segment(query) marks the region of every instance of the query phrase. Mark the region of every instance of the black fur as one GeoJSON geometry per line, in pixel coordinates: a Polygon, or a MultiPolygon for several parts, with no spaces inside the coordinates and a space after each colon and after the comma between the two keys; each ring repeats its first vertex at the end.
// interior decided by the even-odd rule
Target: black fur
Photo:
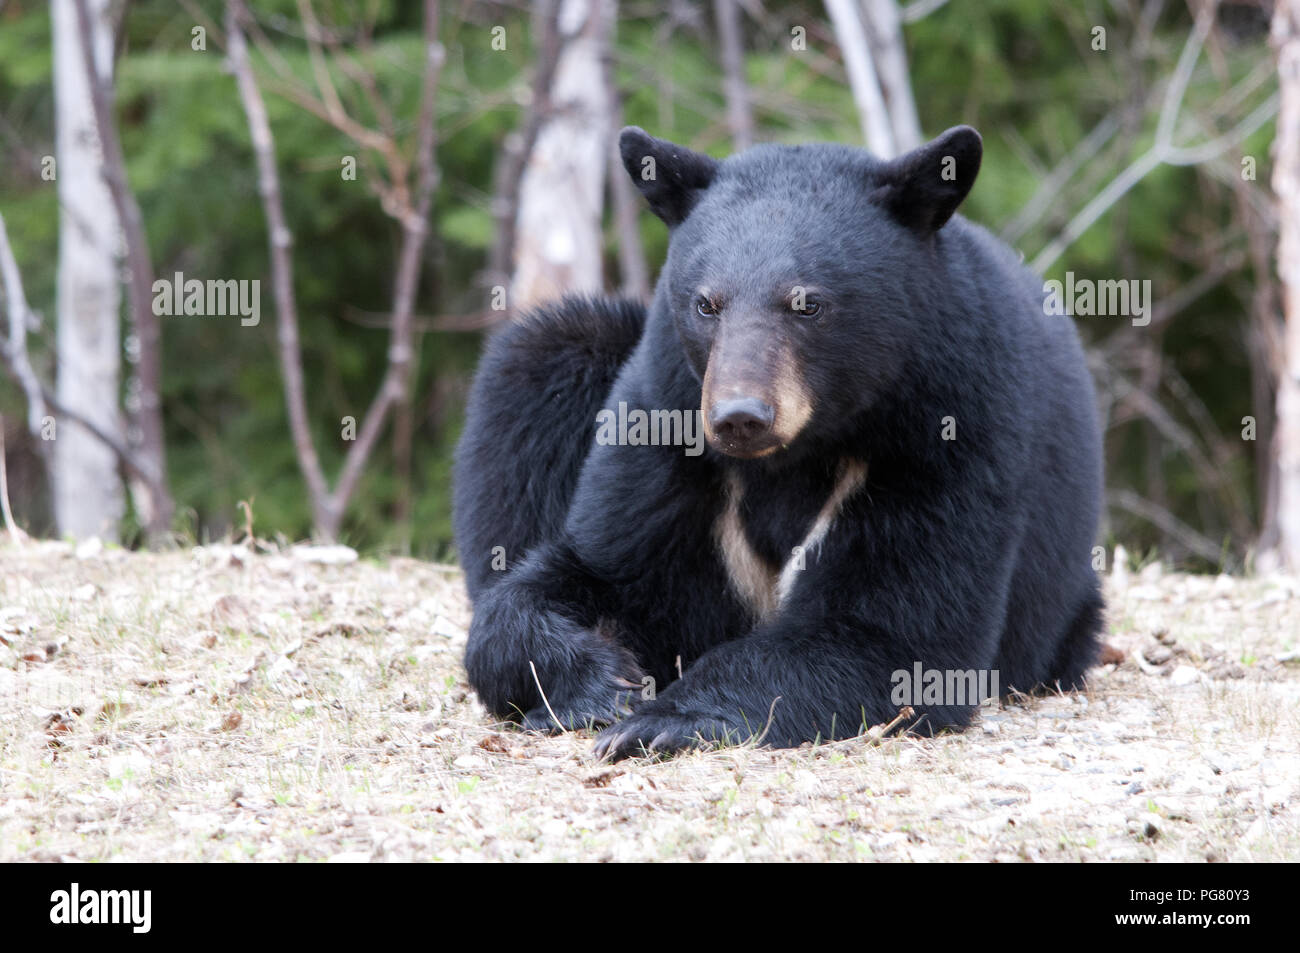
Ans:
{"type": "Polygon", "coordinates": [[[458,449],[454,487],[455,532],[472,598],[506,573],[492,570],[494,546],[503,546],[506,567],[513,567],[528,549],[561,531],[572,494],[594,433],[596,416],[620,369],[640,338],[645,319],[644,307],[631,302],[571,298],[534,311],[494,333],[481,360],[469,398],[463,439],[458,449]],[[483,558],[464,558],[471,553],[483,558]]]}
{"type": "MultiPolygon", "coordinates": [[[[476,380],[456,468],[456,530],[475,612],[465,664],[471,681],[489,710],[539,729],[553,724],[537,686],[565,726],[602,725],[597,751],[614,756],[756,737],[779,746],[852,735],[896,717],[890,674],[896,671],[998,669],[1002,691],[1054,684],[1077,687],[1094,658],[1102,605],[1090,558],[1101,498],[1100,442],[1092,387],[1071,320],[1044,315],[1042,285],[1002,243],[953,213],[979,165],[979,135],[960,128],[892,163],[841,146],[757,147],[720,163],[629,129],[620,140],[624,161],[636,181],[644,154],[654,155],[658,180],[641,188],[674,232],[649,314],[623,302],[569,301],[533,313],[492,340],[476,380]],[[607,446],[592,439],[601,408],[701,409],[702,368],[729,327],[788,351],[813,401],[812,416],[787,447],[753,460],[724,455],[712,444],[698,457],[671,446],[607,446]],[[739,514],[751,549],[777,567],[786,562],[829,496],[844,460],[864,460],[868,471],[776,611],[761,619],[730,582],[714,531],[732,478],[744,486],[739,514]],[[792,316],[777,293],[792,286],[818,289],[819,313],[792,316]],[[702,286],[725,304],[715,317],[696,309],[702,286]],[[504,547],[507,570],[493,571],[493,547],[504,547]],[[941,176],[940,161],[954,156],[957,178],[941,176]],[[652,701],[640,698],[647,675],[659,691],[652,701]],[[956,440],[941,439],[946,417],[955,419],[956,440]]],[[[913,726],[924,730],[967,725],[971,706],[919,705],[913,726]]]]}

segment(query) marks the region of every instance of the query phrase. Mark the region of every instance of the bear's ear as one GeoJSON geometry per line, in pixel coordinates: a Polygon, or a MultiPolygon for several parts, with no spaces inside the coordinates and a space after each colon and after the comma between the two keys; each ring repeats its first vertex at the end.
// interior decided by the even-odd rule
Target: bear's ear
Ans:
{"type": "Polygon", "coordinates": [[[629,126],[622,130],[619,141],[622,162],[633,181],[649,203],[651,210],[669,226],[676,226],[686,218],[698,199],[699,193],[710,186],[718,167],[716,160],[667,141],[652,137],[639,127],[629,126]]]}
{"type": "Polygon", "coordinates": [[[951,128],[932,141],[890,161],[877,173],[879,185],[872,197],[888,209],[897,221],[922,235],[933,234],[945,224],[971,189],[979,169],[982,156],[982,140],[976,129],[963,125],[951,128]]]}

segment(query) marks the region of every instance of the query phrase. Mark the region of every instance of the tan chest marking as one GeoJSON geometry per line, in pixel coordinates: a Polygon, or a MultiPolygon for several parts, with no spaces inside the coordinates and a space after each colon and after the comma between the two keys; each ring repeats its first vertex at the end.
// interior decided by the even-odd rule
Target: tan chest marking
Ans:
{"type": "Polygon", "coordinates": [[[739,511],[743,490],[739,477],[733,473],[728,475],[725,505],[714,526],[715,536],[726,571],[734,591],[756,616],[762,618],[776,607],[776,595],[779,570],[757,553],[747,539],[739,511]]]}
{"type": "Polygon", "coordinates": [[[799,545],[779,569],[759,555],[746,538],[740,514],[743,486],[735,474],[729,474],[725,507],[713,527],[721,556],[733,589],[758,619],[765,618],[778,609],[791,592],[808,557],[819,549],[848,498],[866,482],[867,466],[861,460],[841,460],[836,483],[799,545]]]}

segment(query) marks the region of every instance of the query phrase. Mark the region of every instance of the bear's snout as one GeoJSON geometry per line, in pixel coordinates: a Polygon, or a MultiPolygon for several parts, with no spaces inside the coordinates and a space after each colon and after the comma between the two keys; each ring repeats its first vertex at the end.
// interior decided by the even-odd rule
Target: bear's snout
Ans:
{"type": "Polygon", "coordinates": [[[724,318],[724,327],[711,348],[702,387],[701,408],[706,440],[718,451],[732,457],[747,459],[768,455],[790,445],[807,424],[813,412],[813,398],[804,380],[801,361],[788,339],[765,322],[750,322],[746,325],[729,325],[724,318]]]}
{"type": "Polygon", "coordinates": [[[746,455],[768,448],[772,443],[770,438],[775,415],[774,409],[767,403],[759,398],[746,396],[719,401],[709,409],[710,427],[724,452],[746,455]]]}

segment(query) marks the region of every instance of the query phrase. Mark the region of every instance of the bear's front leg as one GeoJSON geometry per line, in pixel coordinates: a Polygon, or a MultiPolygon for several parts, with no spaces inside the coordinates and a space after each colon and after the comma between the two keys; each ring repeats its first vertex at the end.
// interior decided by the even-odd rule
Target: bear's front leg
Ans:
{"type": "Polygon", "coordinates": [[[910,696],[899,701],[897,672],[911,678],[915,665],[944,672],[988,668],[996,654],[992,638],[972,640],[969,653],[954,653],[940,643],[878,628],[859,616],[842,616],[837,620],[824,617],[802,620],[782,619],[760,627],[747,637],[717,647],[701,657],[684,676],[653,701],[642,703],[626,718],[604,730],[595,741],[596,756],[616,758],[753,742],[792,748],[806,741],[842,739],[894,720],[904,706],[914,707],[915,715],[906,726],[926,731],[966,725],[980,698],[971,697],[964,705],[945,698],[937,704],[920,705],[910,696]]]}
{"type": "Polygon", "coordinates": [[[674,752],[688,748],[725,746],[756,742],[791,748],[805,741],[850,737],[875,724],[890,721],[899,709],[889,701],[887,636],[860,619],[854,626],[832,626],[833,635],[825,632],[825,620],[810,625],[786,619],[763,625],[745,638],[719,646],[702,656],[683,677],[652,701],[643,703],[628,717],[603,731],[596,739],[595,755],[613,759],[674,752]]]}
{"type": "Polygon", "coordinates": [[[966,725],[982,697],[966,697],[967,672],[981,685],[997,685],[993,666],[1005,614],[1015,538],[1014,520],[1005,519],[989,494],[958,507],[948,498],[914,501],[876,489],[871,499],[852,502],[774,612],[744,637],[719,645],[702,655],[677,682],[597,737],[595,750],[598,756],[617,758],[753,740],[780,747],[794,747],[806,741],[852,737],[873,726],[892,722],[904,706],[913,707],[916,717],[907,725],[925,732],[966,725]],[[962,674],[962,697],[926,697],[920,705],[910,685],[918,668],[927,672],[962,674]],[[910,682],[900,699],[900,677],[910,682]]]}
{"type": "Polygon", "coordinates": [[[528,730],[555,731],[607,725],[629,711],[631,697],[641,689],[641,670],[631,652],[601,632],[594,604],[599,583],[587,576],[561,546],[545,546],[532,553],[526,561],[480,597],[471,623],[465,661],[468,676],[485,706],[497,716],[514,720],[528,730]],[[552,590],[562,585],[565,597],[557,601],[552,590]]]}

